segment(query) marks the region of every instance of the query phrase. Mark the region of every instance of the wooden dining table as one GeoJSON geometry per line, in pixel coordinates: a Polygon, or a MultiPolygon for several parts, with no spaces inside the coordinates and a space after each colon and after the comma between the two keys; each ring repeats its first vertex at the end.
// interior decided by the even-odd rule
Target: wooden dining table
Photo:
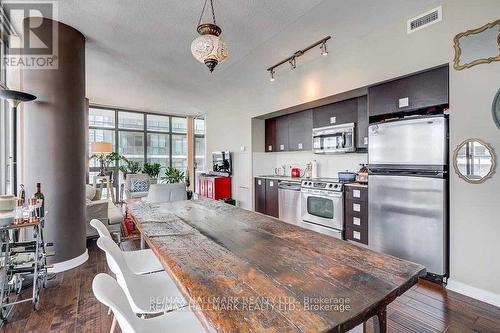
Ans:
{"type": "Polygon", "coordinates": [[[127,211],[149,246],[158,257],[208,332],[346,332],[373,318],[375,331],[386,332],[386,306],[418,282],[418,278],[426,273],[423,266],[364,248],[353,244],[292,225],[268,216],[209,199],[192,200],[157,204],[138,202],[128,204],[127,211]]]}

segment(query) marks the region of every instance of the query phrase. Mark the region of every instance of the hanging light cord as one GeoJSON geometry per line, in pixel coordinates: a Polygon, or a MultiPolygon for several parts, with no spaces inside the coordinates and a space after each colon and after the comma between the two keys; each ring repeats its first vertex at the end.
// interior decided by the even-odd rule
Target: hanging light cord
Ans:
{"type": "MultiPolygon", "coordinates": [[[[200,25],[203,17],[203,15],[205,11],[208,0],[205,0],[205,1],[200,17],[198,22],[198,26],[200,25]]],[[[211,10],[212,12],[213,22],[216,26],[215,12],[214,11],[213,0],[210,0],[211,10]]]]}

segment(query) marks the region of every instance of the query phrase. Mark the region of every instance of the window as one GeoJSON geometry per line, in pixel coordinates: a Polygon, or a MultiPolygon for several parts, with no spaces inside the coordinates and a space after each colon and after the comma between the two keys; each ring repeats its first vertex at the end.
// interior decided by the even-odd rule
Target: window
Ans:
{"type": "Polygon", "coordinates": [[[169,132],[170,126],[169,122],[169,118],[168,116],[148,115],[147,116],[147,130],[149,131],[162,132],[169,132]]]}
{"type": "Polygon", "coordinates": [[[207,168],[205,161],[206,161],[205,154],[206,154],[205,145],[205,119],[196,118],[194,121],[194,159],[195,163],[194,168],[195,168],[194,172],[195,178],[194,186],[196,191],[196,187],[199,183],[198,180],[201,174],[205,172],[207,168]]]}
{"type": "Polygon", "coordinates": [[[115,126],[115,112],[112,110],[100,109],[90,108],[89,111],[89,126],[112,128],[116,127],[115,126]]]}
{"type": "Polygon", "coordinates": [[[118,111],[118,127],[121,129],[128,129],[143,130],[144,128],[144,114],[142,113],[130,112],[124,112],[120,111],[119,113],[118,111]]]}
{"type": "MultiPolygon", "coordinates": [[[[111,142],[114,147],[113,151],[117,152],[130,160],[139,162],[141,166],[146,162],[153,163],[158,163],[164,168],[171,166],[178,168],[182,171],[186,171],[188,150],[187,139],[187,118],[125,111],[95,107],[90,107],[89,112],[89,147],[92,142],[111,142]]],[[[89,162],[89,181],[92,182],[92,176],[99,171],[99,163],[96,159],[89,162]]],[[[196,122],[198,137],[204,138],[204,120],[196,122]]],[[[118,170],[118,164],[109,166],[114,172],[115,187],[119,187],[118,170]]]]}
{"type": "Polygon", "coordinates": [[[184,172],[187,168],[187,139],[186,135],[182,135],[174,134],[172,137],[172,166],[184,172]]]}
{"type": "Polygon", "coordinates": [[[147,138],[147,161],[150,163],[159,163],[163,167],[168,167],[170,164],[170,136],[167,134],[152,133],[148,133],[147,138]]]}
{"type": "MultiPolygon", "coordinates": [[[[91,143],[96,142],[111,142],[115,147],[115,134],[114,130],[98,129],[89,129],[89,148],[91,144],[91,143]]],[[[97,159],[93,159],[89,161],[89,166],[92,167],[99,167],[100,165],[97,159]]],[[[89,149],[89,158],[93,154],[89,149]]]]}
{"type": "Polygon", "coordinates": [[[119,131],[119,138],[118,153],[126,158],[131,161],[139,162],[141,165],[144,164],[144,132],[139,132],[119,131]]]}
{"type": "Polygon", "coordinates": [[[187,120],[186,118],[172,117],[172,132],[179,133],[187,133],[187,120]]]}

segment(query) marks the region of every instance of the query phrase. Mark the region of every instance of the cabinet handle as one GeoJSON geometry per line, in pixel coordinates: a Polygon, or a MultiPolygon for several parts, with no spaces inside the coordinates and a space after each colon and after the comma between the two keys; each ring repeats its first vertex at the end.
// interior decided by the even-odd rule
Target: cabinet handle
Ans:
{"type": "Polygon", "coordinates": [[[301,150],[303,149],[303,144],[302,143],[298,143],[298,149],[301,150]]]}
{"type": "Polygon", "coordinates": [[[360,204],[353,204],[353,211],[358,212],[360,212],[361,208],[360,204]]]}
{"type": "Polygon", "coordinates": [[[259,186],[262,185],[262,182],[259,178],[258,183],[259,186]]]}
{"type": "Polygon", "coordinates": [[[273,149],[272,150],[272,145],[269,145],[268,147],[268,151],[272,151],[273,149]]]}
{"type": "Polygon", "coordinates": [[[353,190],[353,194],[352,194],[354,198],[359,198],[361,197],[360,190],[353,190]]]}
{"type": "Polygon", "coordinates": [[[272,181],[270,181],[269,185],[270,183],[270,187],[274,187],[274,182],[272,181]]]}
{"type": "Polygon", "coordinates": [[[353,231],[353,238],[357,240],[360,240],[361,238],[361,233],[357,231],[353,231]]]}
{"type": "Polygon", "coordinates": [[[280,145],[280,150],[284,150],[285,149],[284,145],[280,145]]]}
{"type": "Polygon", "coordinates": [[[336,117],[330,117],[330,124],[335,124],[336,122],[336,117]]]}
{"type": "Polygon", "coordinates": [[[353,217],[353,225],[359,226],[361,225],[361,221],[360,218],[356,217],[353,217]]]}

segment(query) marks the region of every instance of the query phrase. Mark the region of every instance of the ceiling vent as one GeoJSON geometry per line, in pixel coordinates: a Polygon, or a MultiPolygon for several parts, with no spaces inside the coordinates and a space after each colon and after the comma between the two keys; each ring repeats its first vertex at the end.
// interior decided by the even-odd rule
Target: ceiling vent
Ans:
{"type": "Polygon", "coordinates": [[[417,16],[407,21],[407,33],[409,34],[416,31],[424,28],[441,21],[442,19],[442,5],[436,8],[424,13],[417,16]]]}

